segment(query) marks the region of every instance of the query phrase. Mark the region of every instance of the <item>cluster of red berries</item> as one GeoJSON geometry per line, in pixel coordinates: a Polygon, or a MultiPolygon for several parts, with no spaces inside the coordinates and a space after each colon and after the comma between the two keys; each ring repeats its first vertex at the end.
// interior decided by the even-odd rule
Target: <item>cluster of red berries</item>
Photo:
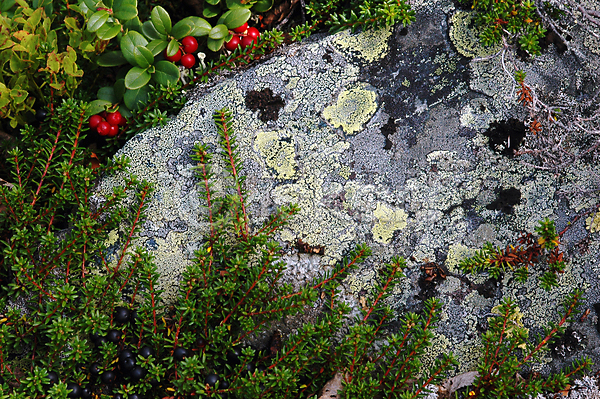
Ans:
{"type": "Polygon", "coordinates": [[[249,46],[254,46],[258,41],[259,36],[260,38],[260,33],[258,29],[254,27],[248,27],[248,23],[244,23],[243,25],[237,28],[233,29],[233,32],[237,33],[237,35],[234,34],[230,41],[225,43],[225,48],[230,51],[234,51],[240,44],[242,49],[243,49],[249,46]]]}
{"type": "Polygon", "coordinates": [[[119,111],[117,111],[110,113],[104,111],[100,114],[91,116],[89,120],[89,124],[90,128],[94,130],[102,136],[114,137],[118,134],[119,130],[119,126],[123,126],[126,124],[126,120],[119,111]]]}
{"type": "Polygon", "coordinates": [[[193,53],[197,51],[198,47],[198,42],[193,36],[187,36],[182,39],[182,45],[174,55],[169,57],[165,49],[164,54],[165,59],[174,63],[180,61],[185,68],[190,69],[196,64],[196,59],[193,53]]]}

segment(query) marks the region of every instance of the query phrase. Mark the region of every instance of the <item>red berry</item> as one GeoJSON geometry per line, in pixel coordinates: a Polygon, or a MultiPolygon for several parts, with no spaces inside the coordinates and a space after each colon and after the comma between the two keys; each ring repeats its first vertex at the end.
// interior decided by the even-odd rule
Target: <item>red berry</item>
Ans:
{"type": "Polygon", "coordinates": [[[103,121],[99,123],[97,127],[97,132],[102,136],[107,136],[110,132],[111,126],[108,122],[104,121],[103,121]]]}
{"type": "Polygon", "coordinates": [[[257,38],[260,37],[260,33],[258,29],[254,27],[249,27],[247,31],[247,36],[249,36],[253,38],[257,38]]]}
{"type": "Polygon", "coordinates": [[[230,51],[234,51],[237,47],[240,42],[240,37],[236,35],[234,35],[231,39],[231,40],[225,43],[225,48],[230,51]]]}
{"type": "Polygon", "coordinates": [[[254,44],[257,43],[258,39],[257,38],[253,38],[249,36],[244,36],[241,40],[241,45],[243,49],[249,46],[255,47],[254,46],[254,44]]]}
{"type": "Polygon", "coordinates": [[[110,125],[110,130],[108,136],[110,137],[114,137],[118,134],[119,130],[119,127],[115,125],[110,125]]]}
{"type": "Polygon", "coordinates": [[[108,123],[109,123],[114,126],[117,126],[121,124],[123,119],[123,118],[120,112],[118,111],[111,113],[108,114],[106,119],[108,123]]]}
{"type": "Polygon", "coordinates": [[[185,67],[189,69],[191,69],[195,64],[196,60],[193,54],[185,54],[181,59],[181,64],[185,67]]]}
{"type": "Polygon", "coordinates": [[[181,50],[179,48],[177,52],[175,55],[174,55],[170,57],[167,55],[167,51],[165,49],[164,54],[164,56],[167,60],[172,62],[176,62],[180,60],[182,56],[181,50]]]}
{"type": "Polygon", "coordinates": [[[92,115],[89,120],[89,124],[90,128],[95,129],[102,120],[102,117],[99,115],[92,115]]]}
{"type": "Polygon", "coordinates": [[[248,28],[248,23],[246,22],[241,26],[234,29],[232,30],[236,33],[241,33],[245,32],[248,28]]]}
{"type": "Polygon", "coordinates": [[[198,44],[195,38],[191,36],[187,36],[182,39],[183,49],[185,53],[194,53],[198,48],[198,44]]]}
{"type": "Polygon", "coordinates": [[[102,111],[99,115],[104,119],[106,119],[107,115],[107,112],[106,111],[102,111]]]}

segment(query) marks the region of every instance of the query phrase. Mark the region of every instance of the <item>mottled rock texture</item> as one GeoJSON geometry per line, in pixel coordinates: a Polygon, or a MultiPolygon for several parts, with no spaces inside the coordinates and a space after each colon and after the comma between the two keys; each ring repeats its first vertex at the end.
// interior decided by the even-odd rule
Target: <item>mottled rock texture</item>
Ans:
{"type": "MultiPolygon", "coordinates": [[[[153,252],[168,299],[175,291],[181,274],[207,231],[190,154],[196,141],[216,146],[216,129],[211,118],[214,111],[228,106],[233,114],[249,197],[252,224],[259,224],[280,205],[298,202],[302,211],[278,237],[288,251],[289,280],[300,285],[327,269],[355,245],[366,241],[375,253],[344,285],[348,299],[356,303],[372,291],[377,266],[397,254],[409,259],[406,275],[390,303],[399,313],[420,310],[424,299],[435,294],[444,302],[443,315],[430,355],[452,350],[460,361],[460,371],[472,370],[479,355],[480,336],[491,310],[503,296],[515,297],[533,336],[550,320],[556,320],[563,297],[576,287],[585,289],[591,317],[572,326],[583,338],[579,349],[543,361],[542,371],[556,370],[565,359],[585,353],[600,363],[600,337],[595,325],[598,319],[593,303],[600,302],[600,215],[578,219],[564,235],[562,245],[568,257],[567,271],[559,277],[560,288],[545,292],[533,278],[525,285],[514,282],[511,274],[496,283],[485,276],[461,276],[456,264],[488,241],[501,246],[514,242],[522,230],[533,231],[537,221],[545,217],[554,219],[560,231],[580,212],[598,201],[593,195],[578,195],[576,191],[598,189],[597,165],[579,162],[556,174],[524,165],[521,160],[493,152],[484,133],[491,125],[525,120],[527,113],[516,101],[514,80],[504,70],[500,56],[482,62],[471,59],[496,53],[478,45],[467,23],[471,15],[446,1],[414,3],[418,20],[406,30],[399,26],[383,30],[320,36],[284,48],[266,60],[189,93],[190,103],[163,128],[151,129],[132,138],[119,153],[132,158],[130,172],[157,185],[148,209],[149,217],[136,243],[153,252]],[[420,284],[424,262],[435,262],[450,271],[448,277],[431,287],[420,284]],[[299,254],[295,247],[298,240],[325,248],[324,256],[299,254]]],[[[528,72],[528,82],[546,96],[558,91],[573,98],[599,89],[593,67],[582,64],[570,51],[560,55],[551,47],[541,56],[525,62],[515,59],[515,66],[528,72]]],[[[103,180],[97,194],[100,198],[122,181],[120,176],[103,180]]]]}

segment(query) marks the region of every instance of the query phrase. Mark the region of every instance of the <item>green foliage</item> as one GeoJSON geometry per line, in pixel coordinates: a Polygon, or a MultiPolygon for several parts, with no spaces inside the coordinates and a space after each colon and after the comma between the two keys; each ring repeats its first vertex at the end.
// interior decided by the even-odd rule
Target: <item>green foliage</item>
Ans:
{"type": "Polygon", "coordinates": [[[504,1],[488,0],[474,0],[472,8],[477,11],[476,22],[481,29],[480,38],[483,44],[487,46],[501,43],[503,39],[516,44],[522,49],[533,55],[538,55],[541,51],[539,40],[545,35],[546,31],[537,13],[537,10],[534,2],[530,0],[508,0],[504,1]]]}
{"type": "Polygon", "coordinates": [[[547,344],[554,338],[565,333],[565,324],[571,320],[582,300],[583,291],[577,290],[566,300],[562,316],[558,323],[551,323],[545,330],[544,334],[539,337],[536,344],[532,344],[528,339],[529,331],[524,326],[521,320],[522,315],[514,302],[509,299],[503,299],[500,304],[491,311],[496,315],[488,319],[489,327],[482,339],[485,349],[485,353],[477,368],[479,374],[468,397],[496,399],[506,399],[518,397],[534,397],[544,392],[555,392],[565,389],[570,376],[590,369],[591,361],[587,358],[577,361],[573,367],[545,379],[536,374],[527,379],[515,377],[521,371],[523,366],[534,360],[541,359],[542,355],[547,349],[547,344]]]}
{"type": "Polygon", "coordinates": [[[65,19],[65,24],[70,30],[68,39],[63,30],[56,30],[56,18],[52,15],[48,16],[45,7],[32,8],[25,0],[12,3],[4,1],[1,5],[8,10],[0,15],[0,118],[10,120],[10,127],[27,124],[27,114],[33,112],[34,106],[46,105],[51,97],[72,97],[81,80],[83,72],[78,64],[78,55],[86,57],[94,50],[95,43],[89,41],[85,43],[75,43],[74,37],[82,38],[83,34],[71,18],[65,19]]]}
{"type": "Polygon", "coordinates": [[[509,269],[513,271],[518,282],[525,282],[529,275],[529,268],[544,262],[547,264],[547,270],[540,279],[540,286],[546,290],[558,286],[557,274],[563,273],[566,265],[563,259],[563,253],[559,249],[559,238],[555,228],[554,222],[547,219],[539,221],[535,231],[539,236],[537,237],[530,233],[523,233],[516,246],[508,245],[503,249],[494,246],[489,242],[473,256],[462,260],[459,266],[464,272],[471,273],[488,272],[492,278],[498,279],[509,269]]]}
{"type": "MultiPolygon", "coordinates": [[[[365,29],[375,29],[400,23],[404,26],[407,26],[415,20],[415,13],[407,2],[403,0],[356,0],[352,1],[328,0],[325,1],[313,0],[306,5],[307,12],[313,19],[312,26],[316,26],[324,24],[330,27],[330,31],[334,32],[346,29],[350,29],[353,31],[360,28],[365,29]]],[[[294,32],[295,37],[300,37],[298,31],[294,32]]]]}

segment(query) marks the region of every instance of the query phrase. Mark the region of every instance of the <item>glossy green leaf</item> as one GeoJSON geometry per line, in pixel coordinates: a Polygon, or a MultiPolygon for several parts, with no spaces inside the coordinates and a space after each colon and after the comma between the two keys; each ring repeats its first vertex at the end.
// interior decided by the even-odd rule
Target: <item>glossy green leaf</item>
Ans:
{"type": "Polygon", "coordinates": [[[116,80],[113,87],[114,91],[114,94],[117,101],[115,102],[118,102],[122,100],[124,95],[126,91],[125,83],[124,82],[124,78],[122,78],[116,80]]]}
{"type": "Polygon", "coordinates": [[[273,0],[258,0],[254,5],[252,8],[252,11],[260,13],[263,13],[271,9],[273,5],[273,0]]]}
{"type": "Polygon", "coordinates": [[[148,48],[141,46],[135,46],[133,54],[135,59],[138,66],[145,69],[152,65],[154,61],[154,57],[152,53],[148,48]]]}
{"type": "Polygon", "coordinates": [[[108,40],[113,38],[118,35],[119,32],[121,32],[121,25],[118,23],[112,24],[114,23],[106,23],[99,29],[98,29],[96,33],[98,37],[99,38],[103,40],[108,40]]]}
{"type": "Polygon", "coordinates": [[[122,51],[111,51],[102,54],[95,62],[100,66],[106,67],[110,67],[119,66],[124,64],[128,62],[123,55],[122,51]]]}
{"type": "Polygon", "coordinates": [[[166,86],[170,85],[174,85],[178,81],[180,76],[180,72],[177,66],[171,62],[162,60],[164,61],[158,61],[155,65],[155,72],[152,76],[153,80],[162,85],[166,86]]]}
{"type": "Polygon", "coordinates": [[[141,34],[135,31],[128,31],[122,38],[120,44],[123,55],[128,62],[133,65],[137,65],[134,55],[134,50],[136,46],[140,46],[144,47],[147,46],[148,42],[141,34]]]}
{"type": "Polygon", "coordinates": [[[207,47],[212,51],[216,52],[220,50],[225,40],[225,38],[217,39],[217,40],[209,38],[207,40],[207,47]]]}
{"type": "Polygon", "coordinates": [[[171,57],[172,56],[176,54],[180,47],[180,45],[178,41],[174,39],[173,39],[168,43],[167,50],[167,56],[171,57]]]}
{"type": "Polygon", "coordinates": [[[97,93],[97,98],[103,100],[104,100],[112,104],[118,103],[118,99],[116,98],[115,91],[114,87],[110,86],[106,86],[99,89],[97,93]]]}
{"type": "Polygon", "coordinates": [[[207,3],[211,5],[216,6],[220,3],[220,0],[206,0],[207,3]]]}
{"type": "Polygon", "coordinates": [[[219,15],[220,11],[220,8],[217,6],[206,5],[203,10],[203,16],[206,18],[211,18],[216,16],[219,15]]]}
{"type": "Polygon", "coordinates": [[[145,69],[138,67],[132,67],[129,71],[125,77],[125,85],[127,89],[132,90],[138,89],[144,86],[149,82],[151,78],[151,74],[145,69]]]}
{"type": "Polygon", "coordinates": [[[254,4],[253,0],[252,2],[244,1],[242,4],[242,0],[226,0],[226,4],[227,8],[231,10],[231,9],[242,8],[249,9],[254,4]]]}
{"type": "Polygon", "coordinates": [[[162,34],[157,31],[152,22],[153,21],[147,21],[142,24],[142,31],[145,36],[149,39],[152,40],[161,39],[165,39],[168,37],[164,34],[162,34]]]}
{"type": "Polygon", "coordinates": [[[83,2],[88,9],[91,10],[96,10],[96,6],[97,2],[96,0],[84,0],[83,2]]]}
{"type": "Polygon", "coordinates": [[[167,48],[168,42],[165,40],[159,39],[151,41],[146,48],[151,51],[151,52],[153,56],[157,56],[159,54],[167,48]]]}
{"type": "Polygon", "coordinates": [[[133,30],[142,33],[142,24],[138,16],[134,17],[134,18],[127,20],[123,26],[124,26],[125,30],[129,31],[133,30]]]}
{"type": "Polygon", "coordinates": [[[105,110],[107,105],[108,106],[112,105],[112,103],[108,101],[100,99],[96,99],[98,100],[91,101],[88,106],[86,110],[85,115],[87,117],[97,114],[105,110]]]}
{"type": "Polygon", "coordinates": [[[138,14],[137,5],[137,0],[114,0],[113,8],[114,10],[114,16],[119,19],[125,21],[135,18],[138,14]]]}
{"type": "Polygon", "coordinates": [[[172,26],[170,17],[168,13],[165,9],[160,6],[155,6],[151,13],[151,20],[154,26],[159,33],[166,34],[170,34],[172,26]]]}
{"type": "Polygon", "coordinates": [[[219,23],[225,24],[228,29],[233,29],[238,27],[242,25],[247,22],[251,15],[251,11],[248,9],[240,8],[230,10],[223,14],[219,20],[219,23]]]}
{"type": "Polygon", "coordinates": [[[210,39],[217,40],[225,38],[229,32],[228,27],[222,24],[221,25],[217,25],[210,30],[209,35],[208,35],[210,39]]]}
{"type": "Polygon", "coordinates": [[[149,91],[149,87],[147,85],[135,90],[127,90],[124,95],[123,98],[125,104],[129,109],[134,110],[141,108],[148,100],[149,91]]]}
{"type": "Polygon", "coordinates": [[[96,12],[89,18],[87,26],[87,30],[93,32],[94,32],[101,28],[107,21],[109,17],[109,13],[105,10],[101,10],[96,12]]]}
{"type": "Polygon", "coordinates": [[[207,35],[210,31],[212,27],[207,21],[202,18],[194,16],[190,16],[183,19],[176,23],[173,27],[171,34],[174,37],[179,40],[186,36],[195,36],[195,37],[207,35]]]}

